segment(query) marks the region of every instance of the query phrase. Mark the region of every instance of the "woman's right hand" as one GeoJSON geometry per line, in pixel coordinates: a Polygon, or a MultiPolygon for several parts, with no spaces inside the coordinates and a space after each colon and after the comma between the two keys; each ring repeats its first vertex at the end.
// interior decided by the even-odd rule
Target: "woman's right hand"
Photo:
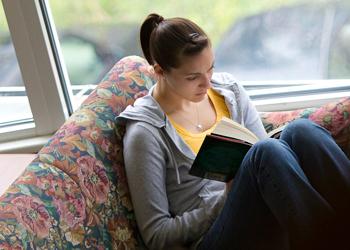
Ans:
{"type": "Polygon", "coordinates": [[[226,195],[228,194],[231,189],[233,183],[233,179],[231,180],[230,181],[226,183],[226,187],[225,191],[226,195]]]}

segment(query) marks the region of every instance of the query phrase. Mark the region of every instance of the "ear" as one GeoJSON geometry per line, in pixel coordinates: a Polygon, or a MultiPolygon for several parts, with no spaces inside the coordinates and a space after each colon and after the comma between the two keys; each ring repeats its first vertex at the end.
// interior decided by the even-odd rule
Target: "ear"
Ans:
{"type": "Polygon", "coordinates": [[[156,64],[153,65],[154,71],[158,79],[160,79],[164,77],[164,71],[160,66],[160,65],[156,63],[156,64]]]}

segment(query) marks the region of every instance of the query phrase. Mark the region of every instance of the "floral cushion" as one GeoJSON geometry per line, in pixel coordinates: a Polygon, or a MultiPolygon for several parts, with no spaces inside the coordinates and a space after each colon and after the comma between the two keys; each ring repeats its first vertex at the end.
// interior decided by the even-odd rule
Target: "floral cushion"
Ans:
{"type": "Polygon", "coordinates": [[[329,130],[337,143],[349,157],[350,155],[350,97],[346,97],[336,102],[327,103],[319,108],[311,108],[295,110],[291,111],[273,112],[267,112],[261,113],[262,120],[265,127],[268,132],[289,122],[298,118],[307,118],[324,127],[329,130]]]}
{"type": "Polygon", "coordinates": [[[137,98],[147,93],[149,88],[154,84],[149,67],[145,60],[139,57],[126,57],[117,63],[93,92],[89,96],[80,107],[65,123],[39,152],[37,158],[27,167],[25,171],[8,189],[5,194],[0,197],[0,249],[87,249],[134,249],[142,246],[142,241],[137,233],[135,220],[125,175],[122,154],[122,143],[123,127],[116,126],[115,117],[137,98]]]}

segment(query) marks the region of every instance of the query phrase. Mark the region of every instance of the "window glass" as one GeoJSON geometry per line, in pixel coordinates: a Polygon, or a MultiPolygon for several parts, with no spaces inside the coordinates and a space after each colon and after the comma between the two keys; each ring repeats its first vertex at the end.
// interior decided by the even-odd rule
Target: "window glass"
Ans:
{"type": "Polygon", "coordinates": [[[4,12],[2,2],[0,2],[0,129],[6,129],[8,126],[21,124],[33,121],[33,117],[26,92],[13,45],[4,12]]]}
{"type": "Polygon", "coordinates": [[[119,1],[106,0],[94,1],[77,0],[73,1],[60,1],[50,0],[50,5],[56,26],[63,55],[74,94],[81,96],[83,86],[90,84],[92,89],[116,62],[123,57],[129,55],[142,55],[138,37],[139,27],[148,13],[155,12],[167,17],[181,16],[189,18],[199,24],[211,37],[216,56],[216,71],[228,71],[240,80],[296,80],[342,78],[350,78],[349,61],[349,27],[350,7],[347,1],[271,0],[267,1],[255,0],[223,0],[211,1],[207,0],[197,1],[184,0],[178,1],[173,0],[167,1],[160,0],[146,1],[137,0],[119,1]]]}
{"type": "Polygon", "coordinates": [[[338,10],[339,12],[342,11],[342,15],[339,15],[339,20],[342,24],[332,33],[332,37],[329,56],[329,64],[328,77],[331,78],[350,79],[350,7],[346,10],[338,10]]]}
{"type": "Polygon", "coordinates": [[[305,3],[297,3],[284,7],[271,9],[241,18],[230,27],[218,44],[216,58],[221,69],[235,74],[237,78],[244,80],[306,80],[344,78],[350,79],[350,70],[349,66],[350,56],[349,52],[350,48],[349,35],[350,4],[346,1],[313,1],[305,3]]]}

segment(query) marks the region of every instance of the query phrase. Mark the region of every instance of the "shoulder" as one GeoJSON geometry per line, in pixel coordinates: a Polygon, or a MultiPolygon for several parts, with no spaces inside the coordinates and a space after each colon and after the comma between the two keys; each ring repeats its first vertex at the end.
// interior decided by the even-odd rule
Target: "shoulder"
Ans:
{"type": "Polygon", "coordinates": [[[234,85],[238,84],[238,82],[236,78],[231,74],[226,72],[214,72],[214,73],[212,77],[212,83],[215,84],[223,86],[228,85],[234,85]]]}
{"type": "Polygon", "coordinates": [[[232,74],[225,72],[220,72],[218,73],[214,73],[211,80],[213,89],[221,95],[226,96],[230,94],[234,95],[236,99],[240,99],[240,96],[245,96],[246,92],[244,88],[237,80],[232,74]]]}
{"type": "Polygon", "coordinates": [[[144,138],[155,137],[153,136],[159,137],[157,136],[161,133],[160,129],[154,126],[149,123],[144,121],[140,121],[128,120],[126,123],[126,132],[125,136],[139,137],[144,138]]]}
{"type": "Polygon", "coordinates": [[[124,148],[126,145],[129,149],[134,147],[138,148],[142,147],[155,149],[156,148],[160,150],[164,150],[169,147],[167,143],[168,139],[164,132],[162,128],[157,128],[146,122],[140,121],[128,121],[126,125],[126,130],[123,138],[124,148]]]}
{"type": "Polygon", "coordinates": [[[215,72],[213,75],[211,80],[213,88],[216,89],[222,89],[232,91],[237,95],[238,94],[241,92],[245,92],[244,88],[243,87],[239,82],[232,74],[225,72],[215,72]]]}
{"type": "Polygon", "coordinates": [[[123,138],[123,151],[124,159],[126,166],[133,169],[141,167],[143,169],[154,169],[157,165],[159,169],[163,169],[164,163],[169,158],[168,156],[169,152],[166,141],[162,138],[164,138],[159,131],[145,122],[137,121],[127,122],[126,132],[123,138]]]}

